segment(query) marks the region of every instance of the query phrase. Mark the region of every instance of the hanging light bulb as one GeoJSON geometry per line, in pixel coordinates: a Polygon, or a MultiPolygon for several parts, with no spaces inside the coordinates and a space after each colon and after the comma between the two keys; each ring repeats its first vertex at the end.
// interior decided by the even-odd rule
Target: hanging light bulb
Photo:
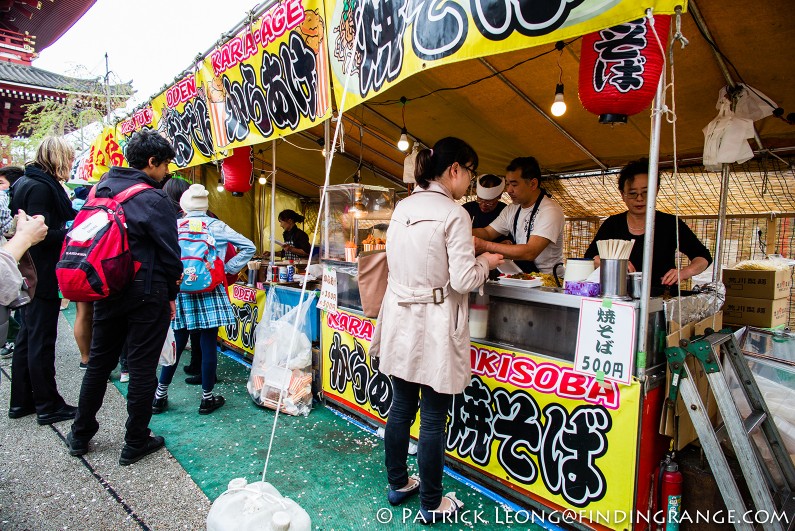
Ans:
{"type": "Polygon", "coordinates": [[[224,191],[224,187],[223,183],[219,180],[217,187],[217,191],[219,192],[223,192],[224,191]]]}
{"type": "Polygon", "coordinates": [[[265,174],[264,169],[261,169],[260,174],[258,181],[260,185],[265,185],[267,181],[266,175],[265,174]]]}
{"type": "Polygon", "coordinates": [[[410,145],[406,128],[404,127],[401,131],[401,135],[399,140],[397,144],[398,149],[404,152],[408,151],[410,145]]]}
{"type": "Polygon", "coordinates": [[[551,111],[552,115],[558,117],[563,115],[566,111],[566,104],[564,100],[564,84],[557,84],[556,87],[554,101],[551,107],[551,111]]]}

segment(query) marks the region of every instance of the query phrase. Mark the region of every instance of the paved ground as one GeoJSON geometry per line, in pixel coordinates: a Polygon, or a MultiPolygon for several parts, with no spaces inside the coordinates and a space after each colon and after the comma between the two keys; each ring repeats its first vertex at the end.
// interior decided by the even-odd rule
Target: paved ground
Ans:
{"type": "MultiPolygon", "coordinates": [[[[159,529],[203,529],[210,502],[187,473],[167,450],[162,450],[129,467],[118,466],[126,418],[126,402],[116,388],[109,383],[104,405],[98,417],[101,427],[92,444],[92,451],[83,458],[75,458],[68,455],[64,440],[72,421],[63,422],[50,427],[36,425],[35,415],[12,421],[6,416],[10,389],[10,360],[0,360],[0,368],[3,372],[0,384],[0,529],[5,531],[70,529],[93,530],[159,529]]],[[[76,405],[83,372],[78,369],[79,355],[69,322],[60,316],[56,366],[59,389],[68,402],[76,405]]]]}

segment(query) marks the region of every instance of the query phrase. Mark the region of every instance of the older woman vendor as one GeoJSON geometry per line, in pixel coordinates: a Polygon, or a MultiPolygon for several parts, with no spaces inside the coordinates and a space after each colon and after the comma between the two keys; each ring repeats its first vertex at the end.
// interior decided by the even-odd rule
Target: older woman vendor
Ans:
{"type": "MultiPolygon", "coordinates": [[[[600,227],[585,254],[585,258],[594,258],[598,267],[599,261],[597,241],[611,239],[635,240],[629,260],[629,272],[641,271],[644,247],[646,206],[648,187],[648,159],[641,159],[629,163],[621,171],[618,180],[618,188],[627,207],[627,212],[608,217],[600,227]]],[[[655,227],[651,277],[652,295],[660,295],[665,289],[704,271],[712,261],[711,254],[686,224],[682,220],[678,221],[679,250],[690,258],[690,264],[678,271],[676,267],[677,221],[675,216],[655,210],[655,227]]]]}

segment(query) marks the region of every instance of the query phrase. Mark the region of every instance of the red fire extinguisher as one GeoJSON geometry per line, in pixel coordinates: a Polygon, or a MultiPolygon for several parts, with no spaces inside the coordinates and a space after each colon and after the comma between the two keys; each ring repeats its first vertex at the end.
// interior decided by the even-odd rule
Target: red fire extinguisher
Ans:
{"type": "Polygon", "coordinates": [[[653,520],[656,522],[664,521],[665,522],[657,527],[666,531],[678,531],[681,514],[682,492],[682,485],[683,477],[676,462],[674,462],[671,456],[667,456],[665,460],[660,464],[658,480],[658,499],[657,510],[662,512],[653,520]]]}

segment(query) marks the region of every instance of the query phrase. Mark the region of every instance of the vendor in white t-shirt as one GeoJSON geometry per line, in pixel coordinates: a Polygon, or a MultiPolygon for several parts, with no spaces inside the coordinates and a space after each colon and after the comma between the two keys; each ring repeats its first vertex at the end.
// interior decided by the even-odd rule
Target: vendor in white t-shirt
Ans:
{"type": "Polygon", "coordinates": [[[506,258],[513,259],[522,270],[528,273],[536,272],[551,273],[556,263],[562,262],[563,244],[564,214],[560,206],[540,185],[541,175],[538,163],[534,157],[521,157],[513,160],[506,169],[506,190],[512,201],[488,227],[473,230],[476,253],[489,252],[502,254],[506,258]],[[516,245],[494,243],[493,241],[510,234],[516,245]]]}

